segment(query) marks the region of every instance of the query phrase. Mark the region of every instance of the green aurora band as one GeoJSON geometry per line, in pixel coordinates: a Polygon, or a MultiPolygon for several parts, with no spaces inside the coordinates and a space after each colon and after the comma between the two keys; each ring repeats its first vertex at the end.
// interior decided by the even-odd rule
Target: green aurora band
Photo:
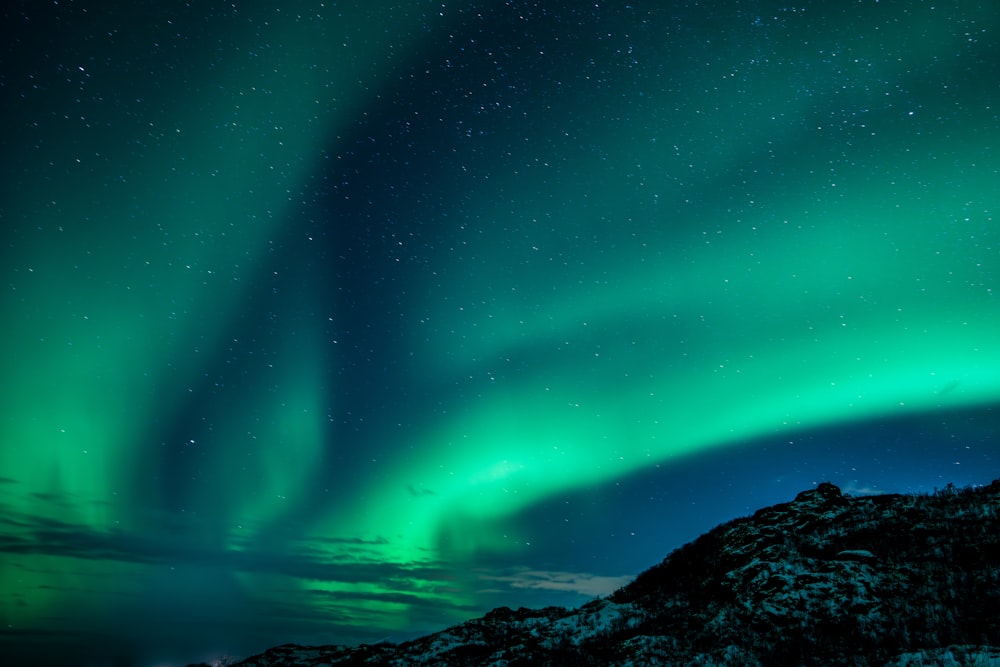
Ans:
{"type": "MultiPolygon", "coordinates": [[[[116,15],[76,13],[66,21],[92,21],[110,36],[102,53],[67,53],[79,61],[57,63],[79,86],[48,102],[60,115],[34,116],[34,99],[22,104],[26,136],[21,137],[19,175],[4,182],[5,216],[25,223],[4,256],[11,284],[1,305],[6,337],[1,364],[6,388],[0,403],[0,471],[5,482],[3,502],[15,512],[87,526],[96,533],[144,531],[152,517],[144,508],[158,472],[142,473],[159,416],[174,409],[195,386],[207,357],[228,342],[222,339],[249,287],[246,276],[269,248],[294,197],[321,159],[321,148],[352,122],[393,65],[391,35],[423,32],[425,18],[393,3],[373,3],[333,21],[308,3],[216,19],[207,29],[192,15],[122,24],[116,15]],[[163,24],[176,25],[177,39],[142,72],[134,50],[165,40],[163,24]],[[221,35],[217,49],[193,47],[180,37],[185,28],[221,35]],[[170,46],[185,50],[183,70],[165,67],[170,46]],[[315,54],[329,54],[326,66],[316,67],[315,54]],[[121,88],[137,97],[123,103],[121,88]],[[155,86],[139,82],[145,76],[158,79],[155,86]]],[[[283,513],[280,501],[309,476],[322,445],[315,426],[329,393],[314,377],[327,352],[306,340],[289,340],[282,377],[266,379],[282,385],[282,396],[261,396],[250,406],[270,415],[255,433],[222,423],[220,436],[233,438],[233,447],[256,446],[251,495],[219,474],[203,493],[214,508],[205,538],[221,549],[236,548],[238,540],[227,533],[245,517],[262,526],[283,513]]],[[[122,590],[122,563],[30,555],[31,568],[12,558],[0,562],[1,620],[8,628],[31,628],[57,608],[69,608],[64,588],[85,592],[96,578],[122,590]]]]}
{"type": "MultiPolygon", "coordinates": [[[[844,23],[812,38],[815,71],[789,71],[801,42],[788,38],[759,62],[722,43],[720,54],[678,74],[670,89],[612,103],[623,119],[586,139],[607,148],[599,159],[572,146],[515,174],[453,186],[467,218],[495,220],[433,258],[452,278],[421,277],[401,315],[413,325],[410,374],[432,385],[474,379],[474,392],[421,424],[377,474],[360,473],[350,495],[315,511],[297,535],[278,534],[330,448],[326,427],[338,393],[322,370],[342,353],[325,335],[324,286],[290,299],[316,315],[283,335],[283,347],[248,373],[248,389],[214,408],[212,438],[188,511],[202,513],[188,537],[209,553],[223,554],[248,595],[292,601],[305,590],[349,595],[356,625],[407,628],[413,621],[407,600],[364,602],[363,593],[401,591],[462,605],[475,605],[474,593],[421,573],[440,563],[463,564],[482,551],[515,552],[530,549],[516,515],[560,492],[607,482],[708,449],[832,424],[993,403],[1000,399],[1000,307],[993,287],[1000,248],[996,89],[964,90],[961,108],[944,87],[957,61],[997,74],[974,40],[924,6],[888,23],[871,8],[871,30],[844,23]],[[240,570],[241,554],[319,539],[331,562],[345,565],[375,559],[413,570],[408,584],[240,570]],[[926,92],[912,108],[896,93],[901,80],[926,92]]],[[[4,216],[22,224],[6,248],[0,439],[0,501],[16,512],[86,527],[95,534],[145,534],[162,501],[149,450],[160,445],[161,417],[187,401],[208,360],[225,351],[254,273],[294,211],[324,153],[377,98],[394,66],[449,29],[386,2],[375,19],[320,20],[303,6],[241,19],[238,30],[219,21],[234,46],[216,61],[207,45],[190,58],[215,65],[163,75],[161,90],[144,85],[156,117],[110,108],[124,76],[102,61],[78,63],[84,102],[59,101],[78,112],[21,138],[25,175],[4,184],[4,216]],[[389,43],[400,34],[426,35],[401,48],[389,43]],[[132,146],[152,135],[141,156],[132,146]]],[[[87,609],[86,591],[96,585],[125,593],[151,576],[143,564],[29,553],[0,561],[0,623],[21,629],[44,625],[51,615],[87,609]]],[[[1000,19],[987,3],[958,3],[974,35],[1000,30],[1000,19]]],[[[526,128],[522,157],[545,156],[554,120],[526,128]]],[[[123,63],[131,43],[122,41],[108,60],[123,63]]],[[[652,66],[660,57],[653,46],[642,57],[652,66]]],[[[31,539],[7,525],[11,539],[31,539]]]]}

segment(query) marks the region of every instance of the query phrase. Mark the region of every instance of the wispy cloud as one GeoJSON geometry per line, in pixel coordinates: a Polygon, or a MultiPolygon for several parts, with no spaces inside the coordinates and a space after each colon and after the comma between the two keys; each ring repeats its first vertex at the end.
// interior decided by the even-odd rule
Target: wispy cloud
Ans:
{"type": "Polygon", "coordinates": [[[635,575],[605,576],[588,573],[538,570],[523,570],[507,575],[482,575],[482,580],[504,583],[513,588],[523,589],[550,590],[571,592],[586,596],[602,596],[607,595],[630,582],[635,575]]]}
{"type": "MultiPolygon", "coordinates": [[[[514,603],[518,605],[577,604],[580,596],[590,598],[608,594],[627,583],[631,577],[530,568],[486,554],[462,564],[434,557],[430,551],[425,559],[403,561],[394,557],[400,549],[389,537],[362,539],[322,536],[316,539],[308,534],[271,541],[248,530],[244,539],[206,540],[202,528],[165,516],[152,515],[143,530],[100,529],[80,523],[17,511],[13,506],[0,503],[0,557],[8,556],[24,569],[35,555],[59,555],[59,562],[37,561],[47,567],[66,567],[65,572],[116,572],[115,563],[135,565],[120,571],[132,573],[141,584],[166,581],[157,577],[188,577],[202,585],[202,574],[218,575],[219,589],[205,588],[198,594],[225,599],[240,590],[234,581],[246,582],[253,594],[241,601],[244,618],[266,618],[285,634],[300,633],[305,627],[320,633],[335,630],[339,641],[370,641],[372,631],[431,632],[482,614],[494,607],[514,603]],[[83,561],[111,565],[93,569],[83,561]]],[[[54,570],[47,586],[67,586],[65,597],[90,595],[87,582],[73,579],[57,585],[62,570],[54,570]]],[[[121,593],[131,594],[130,582],[117,581],[121,593]]]]}
{"type": "Polygon", "coordinates": [[[453,564],[431,559],[418,562],[401,562],[386,556],[392,551],[392,544],[382,537],[371,540],[327,538],[314,540],[310,537],[285,541],[276,547],[248,540],[240,542],[237,549],[227,549],[195,539],[187,539],[171,525],[155,525],[143,532],[120,530],[100,530],[86,525],[15,511],[12,507],[0,504],[0,553],[16,556],[57,554],[61,557],[91,561],[106,561],[175,567],[187,565],[215,567],[229,571],[284,576],[305,580],[350,583],[372,582],[384,585],[387,581],[401,593],[407,593],[414,582],[446,582],[453,576],[453,564]]]}
{"type": "Polygon", "coordinates": [[[842,490],[845,494],[859,496],[881,495],[887,492],[876,487],[868,486],[860,486],[855,482],[851,482],[843,487],[842,490]]]}

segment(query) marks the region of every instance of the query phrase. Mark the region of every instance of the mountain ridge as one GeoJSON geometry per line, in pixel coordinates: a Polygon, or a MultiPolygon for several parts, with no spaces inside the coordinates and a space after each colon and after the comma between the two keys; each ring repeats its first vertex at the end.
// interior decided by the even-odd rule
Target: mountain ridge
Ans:
{"type": "Polygon", "coordinates": [[[236,663],[244,667],[318,667],[322,665],[704,665],[844,665],[897,667],[963,665],[1000,666],[1000,483],[999,479],[986,486],[957,489],[951,485],[933,494],[849,496],[828,481],[800,493],[791,501],[762,508],[751,515],[725,522],[677,549],[615,592],[574,609],[555,607],[536,609],[501,607],[451,628],[400,644],[312,647],[283,645],[236,663]]]}

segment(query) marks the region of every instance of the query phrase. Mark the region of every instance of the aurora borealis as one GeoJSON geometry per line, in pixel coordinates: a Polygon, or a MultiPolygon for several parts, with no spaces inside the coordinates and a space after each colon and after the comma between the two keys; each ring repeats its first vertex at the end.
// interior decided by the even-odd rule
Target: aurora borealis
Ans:
{"type": "Polygon", "coordinates": [[[434,630],[501,605],[577,604],[612,590],[680,544],[715,525],[827,479],[857,493],[988,482],[997,477],[1000,356],[997,207],[1000,199],[1000,10],[983,0],[816,2],[481,2],[91,3],[11,2],[1,10],[3,123],[0,460],[0,651],[16,659],[72,655],[83,664],[179,664],[286,643],[374,642],[434,630]]]}

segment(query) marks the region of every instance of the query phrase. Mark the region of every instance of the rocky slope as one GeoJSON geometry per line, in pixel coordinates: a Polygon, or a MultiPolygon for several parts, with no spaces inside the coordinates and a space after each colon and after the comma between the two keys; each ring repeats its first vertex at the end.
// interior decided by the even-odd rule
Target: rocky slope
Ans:
{"type": "Polygon", "coordinates": [[[354,647],[319,647],[281,646],[238,663],[246,667],[345,665],[730,665],[779,667],[785,665],[882,665],[889,667],[972,665],[1000,667],[1000,622],[1000,480],[986,487],[958,490],[950,487],[933,495],[893,495],[848,497],[830,483],[801,493],[794,500],[721,525],[674,552],[614,594],[576,609],[497,609],[482,617],[408,643],[354,647]]]}

